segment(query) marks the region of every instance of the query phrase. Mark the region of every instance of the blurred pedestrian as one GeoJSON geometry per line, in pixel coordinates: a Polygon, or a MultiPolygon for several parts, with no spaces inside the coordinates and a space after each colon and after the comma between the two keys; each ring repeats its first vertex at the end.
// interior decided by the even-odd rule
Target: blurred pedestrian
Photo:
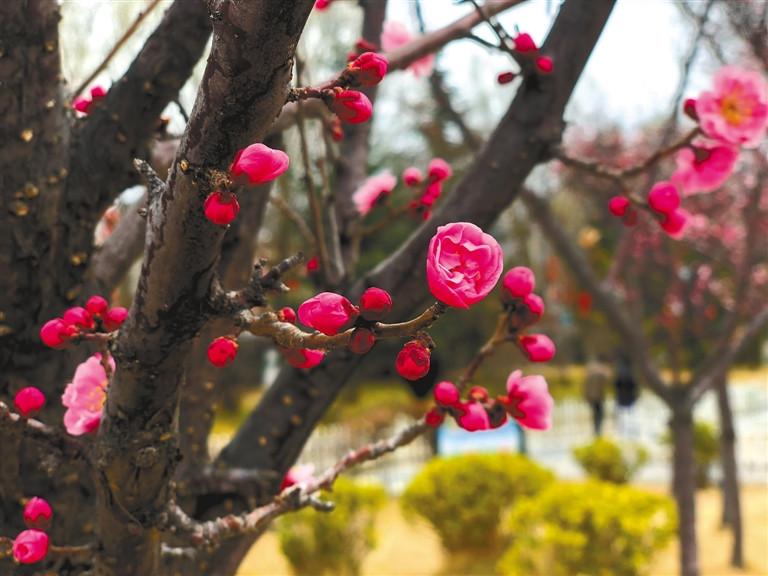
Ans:
{"type": "Polygon", "coordinates": [[[611,369],[601,355],[597,357],[591,357],[586,367],[586,373],[584,383],[584,398],[589,405],[592,413],[593,429],[595,437],[601,436],[604,417],[604,407],[606,391],[609,385],[611,377],[611,369]]]}
{"type": "Polygon", "coordinates": [[[630,362],[626,355],[620,354],[617,359],[615,382],[616,410],[617,428],[622,435],[627,436],[632,436],[632,408],[639,396],[639,388],[637,383],[633,376],[630,362]]]}

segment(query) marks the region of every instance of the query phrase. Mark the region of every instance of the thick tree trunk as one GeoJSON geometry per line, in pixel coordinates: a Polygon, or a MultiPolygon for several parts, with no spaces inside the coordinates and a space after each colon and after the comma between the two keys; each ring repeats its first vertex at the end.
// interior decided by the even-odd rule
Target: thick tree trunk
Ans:
{"type": "Polygon", "coordinates": [[[680,394],[674,396],[670,426],[670,430],[673,440],[673,491],[677,506],[678,516],[678,532],[680,551],[680,576],[698,576],[699,572],[696,530],[696,487],[694,453],[693,415],[684,395],[680,394]]]}
{"type": "Polygon", "coordinates": [[[736,453],[736,436],[731,406],[727,386],[727,378],[723,378],[716,386],[720,426],[720,453],[723,476],[722,490],[723,496],[723,513],[722,518],[723,524],[729,526],[733,535],[731,557],[731,565],[740,568],[744,567],[743,540],[743,527],[741,510],[740,491],[736,453]]]}

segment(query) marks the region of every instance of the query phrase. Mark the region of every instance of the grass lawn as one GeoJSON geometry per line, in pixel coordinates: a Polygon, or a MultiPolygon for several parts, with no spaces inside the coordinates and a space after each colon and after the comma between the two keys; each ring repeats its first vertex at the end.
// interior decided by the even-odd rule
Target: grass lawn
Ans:
{"type": "MultiPolygon", "coordinates": [[[[366,558],[363,573],[367,575],[388,576],[409,576],[492,575],[495,558],[462,558],[451,563],[447,562],[438,540],[428,525],[402,517],[397,501],[391,501],[377,519],[379,546],[366,558]]],[[[704,490],[698,494],[698,528],[700,544],[700,559],[703,576],[768,576],[768,486],[754,486],[743,489],[743,504],[745,517],[746,553],[748,568],[745,572],[728,568],[730,539],[729,532],[719,529],[720,498],[717,489],[704,490]]],[[[291,573],[280,552],[275,534],[269,532],[253,547],[239,571],[239,576],[287,576],[291,573]]],[[[678,573],[676,543],[659,555],[649,573],[650,576],[673,576],[678,573]]]]}

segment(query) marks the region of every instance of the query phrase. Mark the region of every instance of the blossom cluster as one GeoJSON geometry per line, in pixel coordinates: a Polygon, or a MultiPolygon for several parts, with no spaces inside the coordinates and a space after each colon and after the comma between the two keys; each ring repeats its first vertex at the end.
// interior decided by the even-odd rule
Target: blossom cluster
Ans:
{"type": "Polygon", "coordinates": [[[27,501],[23,511],[23,519],[28,528],[20,532],[13,541],[12,552],[14,560],[21,564],[31,564],[36,563],[44,559],[48,553],[50,541],[47,531],[51,525],[53,514],[50,504],[44,498],[34,497],[27,501]]]}
{"type": "MultiPolygon", "coordinates": [[[[554,64],[551,57],[540,54],[539,48],[529,33],[522,32],[513,38],[513,48],[516,58],[525,66],[530,66],[532,62],[534,70],[539,74],[549,74],[553,72],[554,68],[554,64]]],[[[497,77],[497,82],[502,85],[510,83],[517,77],[517,74],[511,71],[503,71],[497,77]]]]}
{"type": "MultiPolygon", "coordinates": [[[[711,192],[719,188],[731,176],[739,156],[739,149],[756,147],[764,137],[768,121],[768,84],[759,73],[727,65],[716,73],[712,90],[702,92],[696,99],[688,98],[684,104],[684,113],[698,123],[701,136],[676,153],[676,169],[668,179],[655,183],[647,195],[647,203],[663,230],[673,238],[681,238],[692,219],[692,215],[681,206],[681,198],[695,194],[711,192]]],[[[624,196],[615,196],[609,202],[608,208],[612,214],[622,218],[626,225],[634,225],[637,221],[637,211],[630,199],[624,196]]]]}
{"type": "Polygon", "coordinates": [[[255,143],[237,152],[229,168],[229,181],[222,184],[222,190],[216,190],[208,195],[204,202],[204,213],[207,219],[215,224],[223,226],[227,225],[233,221],[239,212],[240,208],[236,194],[229,190],[230,186],[254,186],[272,181],[284,173],[289,168],[289,157],[285,152],[273,149],[261,143],[255,143]]]}
{"type": "Polygon", "coordinates": [[[72,307],[66,310],[62,317],[53,318],[45,323],[40,330],[40,338],[45,345],[55,349],[65,348],[73,340],[93,332],[113,332],[121,326],[127,317],[128,309],[118,306],[110,307],[108,301],[101,296],[95,295],[89,298],[84,307],[78,306],[72,307]]]}
{"type": "Polygon", "coordinates": [[[72,108],[76,111],[84,115],[89,114],[93,104],[103,99],[106,95],[107,91],[103,86],[98,85],[91,88],[89,96],[77,96],[72,103],[72,108]]]}

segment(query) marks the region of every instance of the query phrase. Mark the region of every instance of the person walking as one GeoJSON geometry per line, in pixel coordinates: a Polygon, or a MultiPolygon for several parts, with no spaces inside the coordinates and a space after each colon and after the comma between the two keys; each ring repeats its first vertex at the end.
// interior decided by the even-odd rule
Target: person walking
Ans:
{"type": "Polygon", "coordinates": [[[632,408],[639,396],[639,388],[637,383],[633,376],[630,361],[624,354],[620,354],[617,360],[615,381],[616,409],[617,428],[622,435],[629,437],[634,433],[632,419],[632,408]]]}
{"type": "Polygon", "coordinates": [[[601,356],[596,357],[592,357],[586,367],[586,372],[584,384],[584,398],[589,405],[592,413],[593,429],[595,437],[599,437],[602,433],[602,428],[604,417],[604,409],[606,390],[609,384],[611,376],[611,369],[601,356]]]}

